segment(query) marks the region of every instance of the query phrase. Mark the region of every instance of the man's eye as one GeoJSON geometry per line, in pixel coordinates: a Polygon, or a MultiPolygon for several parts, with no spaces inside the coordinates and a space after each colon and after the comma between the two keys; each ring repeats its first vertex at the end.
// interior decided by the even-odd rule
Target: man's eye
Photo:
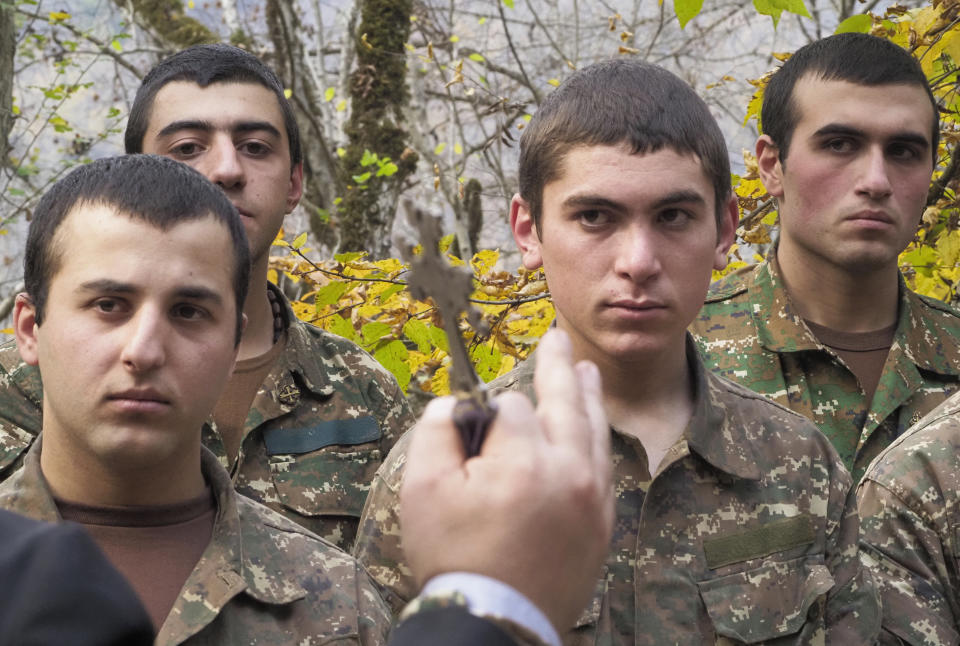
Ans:
{"type": "Polygon", "coordinates": [[[887,151],[890,156],[895,159],[906,161],[914,160],[920,157],[919,152],[912,146],[906,144],[894,143],[889,146],[887,151]]]}
{"type": "Polygon", "coordinates": [[[659,214],[659,219],[663,224],[678,226],[686,223],[691,217],[689,213],[681,209],[666,209],[659,214]]]}
{"type": "Polygon", "coordinates": [[[194,142],[189,142],[177,145],[171,148],[170,153],[171,156],[177,159],[185,159],[190,158],[196,155],[200,152],[200,145],[194,142]]]}
{"type": "Polygon", "coordinates": [[[93,307],[99,312],[107,314],[119,313],[122,309],[121,304],[118,300],[110,298],[100,298],[94,302],[93,307]]]}
{"type": "Polygon", "coordinates": [[[206,312],[201,308],[191,304],[181,304],[174,307],[173,314],[178,318],[189,320],[198,320],[206,317],[206,312]]]}
{"type": "Polygon", "coordinates": [[[588,226],[599,226],[608,223],[611,219],[607,213],[599,210],[586,210],[578,212],[577,217],[581,224],[588,226]]]}
{"type": "Polygon", "coordinates": [[[831,139],[825,142],[825,147],[833,152],[840,153],[844,153],[852,151],[854,148],[854,143],[848,139],[838,138],[836,139],[831,139]]]}
{"type": "Polygon", "coordinates": [[[267,155],[270,151],[270,147],[261,142],[252,141],[254,142],[246,142],[241,145],[240,148],[244,153],[253,157],[261,157],[267,155]]]}

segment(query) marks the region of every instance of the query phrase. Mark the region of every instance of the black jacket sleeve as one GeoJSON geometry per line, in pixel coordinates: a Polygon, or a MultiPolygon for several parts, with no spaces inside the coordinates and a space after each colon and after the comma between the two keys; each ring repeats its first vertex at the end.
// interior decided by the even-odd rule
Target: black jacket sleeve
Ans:
{"type": "Polygon", "coordinates": [[[57,524],[44,523],[0,510],[0,642],[0,646],[48,646],[70,644],[76,646],[148,646],[153,643],[153,628],[150,619],[130,585],[108,562],[97,546],[81,527],[69,523],[57,524]]]}
{"type": "Polygon", "coordinates": [[[406,646],[441,645],[448,644],[460,646],[518,646],[514,640],[494,623],[470,614],[467,610],[459,607],[449,607],[418,612],[407,618],[395,628],[387,646],[406,646]]]}

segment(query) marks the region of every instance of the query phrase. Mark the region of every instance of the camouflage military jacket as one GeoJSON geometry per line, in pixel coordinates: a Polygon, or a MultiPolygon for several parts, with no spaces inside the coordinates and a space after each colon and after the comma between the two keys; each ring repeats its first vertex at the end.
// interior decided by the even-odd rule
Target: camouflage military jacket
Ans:
{"type": "MultiPolygon", "coordinates": [[[[298,320],[279,291],[271,286],[285,306],[283,310],[288,324],[288,341],[255,397],[245,424],[238,461],[228,465],[223,443],[213,424],[204,430],[203,441],[230,471],[237,490],[347,550],[351,548],[362,508],[375,471],[400,435],[414,420],[404,396],[392,375],[356,344],[298,320]]],[[[0,481],[17,469],[23,454],[41,428],[42,384],[37,370],[21,361],[14,341],[0,346],[0,481]]]]}
{"type": "MultiPolygon", "coordinates": [[[[746,389],[705,371],[689,339],[688,350],[696,382],[695,412],[681,439],[671,448],[652,480],[646,470],[646,454],[637,440],[614,430],[612,438],[617,517],[611,549],[594,600],[564,639],[566,645],[765,644],[869,644],[879,629],[879,603],[873,583],[857,559],[858,519],[852,482],[834,449],[809,421],[746,389]]],[[[396,611],[416,592],[400,548],[397,504],[407,442],[405,435],[377,474],[361,521],[355,552],[396,611]]],[[[529,360],[492,384],[532,395],[533,362],[529,360]]]]}
{"type": "Polygon", "coordinates": [[[858,380],[838,356],[815,338],[794,308],[786,292],[774,255],[755,267],[744,268],[712,285],[701,313],[691,326],[708,367],[724,376],[766,396],[814,421],[836,448],[856,482],[870,462],[883,448],[960,387],[960,313],[943,303],[911,292],[900,279],[899,317],[894,339],[872,402],[868,402],[858,380]]]}
{"type": "Polygon", "coordinates": [[[960,645],[960,478],[960,397],[959,393],[950,398],[897,440],[871,464],[859,488],[859,506],[862,517],[861,556],[870,569],[881,593],[883,612],[881,643],[895,644],[960,645]]]}
{"type": "MultiPolygon", "coordinates": [[[[391,616],[369,578],[352,558],[287,519],[261,505],[235,493],[228,475],[210,451],[203,449],[203,474],[215,497],[217,509],[211,541],[188,578],[156,638],[155,646],[227,644],[318,644],[331,642],[369,646],[385,644],[391,616]]],[[[0,507],[44,521],[61,520],[40,468],[41,441],[39,437],[25,456],[23,467],[0,485],[0,507]]]]}

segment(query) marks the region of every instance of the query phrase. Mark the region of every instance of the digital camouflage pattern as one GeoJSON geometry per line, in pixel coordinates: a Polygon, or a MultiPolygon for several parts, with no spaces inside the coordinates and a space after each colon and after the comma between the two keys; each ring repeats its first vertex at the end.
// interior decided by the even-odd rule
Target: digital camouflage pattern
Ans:
{"type": "MultiPolygon", "coordinates": [[[[238,491],[280,513],[347,551],[352,545],[361,512],[373,475],[400,435],[415,421],[403,394],[394,377],[367,353],[351,342],[296,319],[285,297],[271,284],[286,317],[288,342],[256,395],[247,417],[238,460],[229,465],[221,437],[212,423],[204,429],[203,440],[229,471],[238,491]]],[[[38,370],[21,361],[14,341],[0,346],[0,481],[8,477],[19,467],[23,455],[41,429],[42,386],[38,370]]]]}
{"type": "MultiPolygon", "coordinates": [[[[278,514],[235,493],[228,475],[209,450],[203,450],[202,470],[216,500],[217,510],[212,538],[159,631],[154,646],[197,645],[282,644],[315,645],[331,643],[370,646],[385,644],[392,617],[367,575],[351,557],[278,514]]],[[[23,467],[0,485],[0,507],[40,520],[56,522],[61,519],[40,468],[41,438],[37,438],[23,460],[23,467]]]]}
{"type": "Polygon", "coordinates": [[[891,442],[960,387],[960,313],[944,303],[918,295],[906,288],[901,277],[899,316],[894,340],[872,402],[868,402],[856,377],[835,353],[821,344],[809,330],[788,298],[774,253],[761,264],[740,270],[711,285],[704,307],[691,327],[709,369],[764,395],[814,421],[832,443],[857,482],[868,464],[891,442]]]}
{"type": "MultiPolygon", "coordinates": [[[[594,599],[563,643],[569,645],[627,645],[771,643],[784,644],[869,644],[879,630],[880,612],[876,589],[857,557],[858,521],[852,480],[829,442],[810,422],[748,390],[705,371],[690,338],[687,343],[696,385],[695,412],[681,439],[670,450],[651,480],[643,447],[635,438],[612,430],[616,518],[611,550],[594,599]]],[[[354,553],[378,584],[395,611],[416,592],[408,569],[403,562],[396,508],[408,441],[405,435],[377,474],[362,519],[354,553]]],[[[529,360],[491,385],[532,395],[533,361],[529,360]]]]}
{"type": "Polygon", "coordinates": [[[881,643],[941,646],[960,644],[960,488],[960,398],[959,394],[953,396],[895,442],[872,463],[859,487],[859,506],[862,517],[861,557],[872,572],[880,592],[883,608],[881,643]]]}

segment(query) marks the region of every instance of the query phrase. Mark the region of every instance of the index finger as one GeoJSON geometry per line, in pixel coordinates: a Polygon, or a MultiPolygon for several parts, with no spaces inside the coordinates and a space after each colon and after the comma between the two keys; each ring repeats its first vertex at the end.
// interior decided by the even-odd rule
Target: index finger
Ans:
{"type": "Polygon", "coordinates": [[[551,329],[543,338],[538,346],[534,382],[538,401],[537,412],[548,440],[554,443],[569,444],[580,453],[589,456],[593,453],[593,440],[581,382],[576,373],[573,360],[571,343],[566,333],[558,329],[551,329]]]}

